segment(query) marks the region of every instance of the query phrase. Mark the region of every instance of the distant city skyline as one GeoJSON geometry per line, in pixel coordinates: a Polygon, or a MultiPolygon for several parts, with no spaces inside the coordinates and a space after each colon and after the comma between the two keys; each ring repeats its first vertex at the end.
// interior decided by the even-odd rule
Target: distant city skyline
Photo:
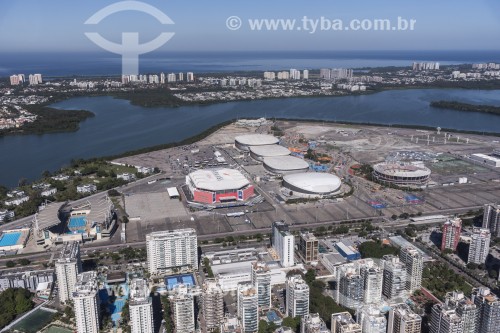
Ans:
{"type": "Polygon", "coordinates": [[[112,0],[92,0],[76,2],[57,0],[46,2],[28,0],[20,2],[1,2],[0,7],[0,41],[4,53],[17,52],[99,52],[100,48],[87,39],[84,33],[91,31],[99,32],[103,37],[115,42],[120,42],[122,32],[139,32],[141,43],[148,42],[163,32],[174,32],[175,36],[156,52],[183,51],[220,51],[257,50],[276,51],[299,50],[500,50],[500,45],[495,44],[496,32],[500,30],[500,3],[494,0],[464,1],[443,1],[439,2],[427,0],[412,2],[389,0],[378,3],[370,0],[346,1],[324,1],[311,5],[303,1],[244,2],[223,0],[212,2],[198,0],[192,1],[171,0],[167,1],[151,0],[142,1],[158,8],[174,21],[175,25],[163,25],[147,14],[129,11],[112,14],[96,26],[83,25],[85,21],[103,7],[120,1],[112,0]],[[414,31],[318,31],[313,34],[306,31],[253,31],[245,24],[250,19],[294,19],[298,21],[305,16],[314,19],[327,18],[348,21],[354,19],[395,19],[399,16],[417,21],[414,31]],[[226,19],[231,16],[239,16],[244,23],[241,29],[233,31],[226,27],[226,19]]]}

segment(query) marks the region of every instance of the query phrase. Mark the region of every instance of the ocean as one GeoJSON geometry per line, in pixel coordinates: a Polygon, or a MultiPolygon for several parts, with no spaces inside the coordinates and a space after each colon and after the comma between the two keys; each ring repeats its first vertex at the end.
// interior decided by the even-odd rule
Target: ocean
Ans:
{"type": "MultiPolygon", "coordinates": [[[[352,68],[398,66],[409,66],[414,61],[436,61],[442,64],[450,64],[492,62],[500,63],[500,51],[303,51],[273,52],[269,51],[235,52],[176,52],[165,53],[154,52],[140,57],[140,73],[179,72],[191,71],[196,73],[219,72],[250,71],[281,70],[293,68],[302,69],[335,68],[352,68]]],[[[110,53],[22,53],[22,54],[3,52],[0,56],[0,77],[5,77],[15,73],[42,73],[45,77],[58,76],[83,76],[104,75],[108,76],[121,75],[121,57],[110,53]]]]}

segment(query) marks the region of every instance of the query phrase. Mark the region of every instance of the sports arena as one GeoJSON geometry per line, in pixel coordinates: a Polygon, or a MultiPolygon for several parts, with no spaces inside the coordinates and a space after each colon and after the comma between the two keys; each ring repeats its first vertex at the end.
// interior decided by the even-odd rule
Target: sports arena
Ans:
{"type": "Polygon", "coordinates": [[[246,201],[254,195],[254,188],[240,171],[232,169],[223,168],[221,169],[205,169],[195,171],[186,176],[186,183],[195,202],[205,203],[209,204],[236,201],[246,201]]]}
{"type": "Polygon", "coordinates": [[[255,146],[274,145],[279,143],[279,139],[275,137],[270,135],[260,134],[250,134],[248,135],[237,136],[235,139],[235,147],[241,150],[245,151],[249,151],[249,148],[255,146]]]}
{"type": "Polygon", "coordinates": [[[264,157],[263,162],[264,168],[269,171],[276,174],[287,174],[303,172],[307,171],[309,168],[309,164],[303,160],[299,158],[291,156],[278,156],[274,157],[264,157]]]}
{"type": "Polygon", "coordinates": [[[274,144],[272,145],[252,146],[249,148],[250,152],[250,156],[254,159],[258,161],[263,161],[264,158],[268,157],[287,156],[291,153],[289,149],[280,145],[274,144]]]}
{"type": "Polygon", "coordinates": [[[424,185],[428,183],[431,173],[430,169],[422,165],[407,164],[403,163],[383,162],[373,166],[373,177],[380,182],[406,186],[411,185],[424,185]]]}
{"type": "Polygon", "coordinates": [[[283,187],[287,190],[292,191],[295,196],[310,198],[318,198],[330,196],[340,193],[341,183],[340,178],[332,174],[326,173],[317,173],[311,172],[309,173],[297,173],[284,176],[283,181],[283,187]]]}

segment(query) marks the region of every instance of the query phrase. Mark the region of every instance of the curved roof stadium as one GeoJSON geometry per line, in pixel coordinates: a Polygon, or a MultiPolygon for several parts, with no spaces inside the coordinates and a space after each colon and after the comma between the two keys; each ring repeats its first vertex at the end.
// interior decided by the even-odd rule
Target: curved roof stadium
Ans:
{"type": "Polygon", "coordinates": [[[235,137],[235,146],[239,149],[248,151],[250,146],[254,146],[271,145],[279,143],[279,139],[271,135],[259,134],[250,134],[248,135],[243,135],[235,137]]]}
{"type": "Polygon", "coordinates": [[[422,185],[428,182],[431,174],[431,170],[424,166],[419,166],[411,164],[383,162],[373,166],[373,176],[379,181],[403,185],[422,185]]]}
{"type": "Polygon", "coordinates": [[[194,186],[199,190],[214,191],[221,191],[239,189],[246,186],[250,183],[240,171],[232,169],[222,168],[224,169],[210,169],[198,170],[191,173],[188,176],[194,186]]]}
{"type": "Polygon", "coordinates": [[[308,195],[325,196],[334,194],[339,192],[341,186],[341,182],[340,178],[332,174],[326,173],[316,173],[312,172],[310,173],[297,173],[284,176],[283,181],[283,186],[286,188],[299,193],[308,195]]]}
{"type": "Polygon", "coordinates": [[[291,156],[279,156],[275,157],[264,157],[263,162],[264,168],[271,172],[276,173],[283,174],[301,172],[306,172],[309,168],[309,164],[303,160],[299,158],[291,156]]]}
{"type": "Polygon", "coordinates": [[[272,145],[253,146],[249,147],[250,152],[250,156],[255,159],[261,161],[266,157],[285,156],[290,155],[290,151],[288,148],[278,145],[274,144],[272,145]]]}

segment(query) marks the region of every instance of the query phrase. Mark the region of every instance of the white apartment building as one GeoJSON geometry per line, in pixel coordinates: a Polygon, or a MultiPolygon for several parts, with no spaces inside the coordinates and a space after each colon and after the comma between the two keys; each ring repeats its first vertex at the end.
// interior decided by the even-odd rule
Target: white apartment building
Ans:
{"type": "Polygon", "coordinates": [[[401,301],[407,297],[408,295],[406,288],[407,276],[406,266],[400,262],[399,258],[391,255],[387,255],[383,257],[383,294],[387,299],[392,300],[397,300],[401,301]]]}
{"type": "Polygon", "coordinates": [[[474,228],[472,233],[471,238],[468,255],[468,259],[467,263],[484,264],[488,255],[489,251],[491,237],[491,233],[488,229],[478,228],[474,228]]]}
{"type": "Polygon", "coordinates": [[[294,251],[295,242],[294,237],[289,231],[289,227],[286,223],[279,221],[273,222],[272,233],[272,244],[274,249],[279,257],[280,263],[282,267],[290,267],[295,264],[294,251]]]}
{"type": "Polygon", "coordinates": [[[148,286],[147,280],[143,279],[133,279],[130,284],[130,295],[129,306],[131,333],[154,333],[154,324],[152,300],[148,286]]]}
{"type": "Polygon", "coordinates": [[[251,270],[251,281],[253,285],[257,290],[258,296],[258,301],[259,307],[264,308],[271,308],[271,298],[272,294],[271,285],[271,272],[269,268],[264,261],[256,261],[252,263],[251,270]]]}
{"type": "Polygon", "coordinates": [[[422,319],[419,315],[412,311],[410,307],[406,304],[397,304],[392,307],[389,313],[388,328],[387,333],[421,333],[422,319]]]}
{"type": "Polygon", "coordinates": [[[154,275],[155,274],[170,272],[175,268],[185,271],[198,269],[197,235],[195,230],[191,228],[189,229],[181,229],[175,230],[154,232],[146,235],[147,258],[149,273],[154,275]]]}
{"type": "Polygon", "coordinates": [[[349,312],[344,312],[340,313],[335,313],[331,315],[331,333],[362,333],[362,327],[357,323],[353,319],[349,312]]]}
{"type": "Polygon", "coordinates": [[[369,305],[361,308],[357,309],[356,316],[357,322],[361,325],[363,333],[387,333],[387,320],[385,316],[381,312],[379,308],[375,305],[369,305]]]}
{"type": "Polygon", "coordinates": [[[214,279],[206,279],[202,287],[201,300],[203,315],[204,315],[206,328],[210,329],[214,329],[219,327],[223,324],[224,320],[224,303],[223,298],[224,294],[222,289],[219,283],[214,279]]]}
{"type": "Polygon", "coordinates": [[[74,309],[77,328],[77,333],[98,333],[100,321],[99,315],[100,307],[100,302],[98,294],[98,288],[97,273],[94,271],[90,271],[79,274],[72,294],[72,298],[74,305],[74,309]]]}
{"type": "Polygon", "coordinates": [[[309,287],[300,275],[294,275],[289,277],[288,278],[286,284],[286,314],[291,317],[304,316],[309,314],[309,298],[310,292],[309,287]]]}
{"type": "Polygon", "coordinates": [[[366,266],[362,266],[360,270],[361,276],[363,280],[364,286],[364,304],[371,304],[378,303],[382,300],[383,278],[383,270],[372,261],[371,264],[366,266]]]}
{"type": "Polygon", "coordinates": [[[301,318],[301,333],[330,333],[330,331],[327,327],[325,323],[321,318],[318,313],[313,313],[306,315],[301,318]]]}
{"type": "Polygon", "coordinates": [[[237,293],[238,316],[244,333],[253,333],[258,331],[259,316],[258,309],[258,296],[257,289],[250,283],[240,283],[237,293]]]}
{"type": "Polygon", "coordinates": [[[490,230],[491,234],[495,237],[500,237],[500,205],[492,204],[486,204],[484,207],[484,212],[483,217],[482,228],[490,230]]]}
{"type": "Polygon", "coordinates": [[[400,261],[405,264],[407,272],[407,279],[406,288],[410,293],[410,294],[417,290],[421,289],[422,282],[423,264],[423,256],[418,250],[413,247],[403,247],[400,251],[400,261]]]}
{"type": "Polygon", "coordinates": [[[82,271],[82,267],[80,255],[80,248],[78,242],[77,241],[64,243],[59,256],[55,263],[55,270],[59,289],[58,293],[60,303],[66,303],[69,299],[70,301],[77,281],[77,275],[82,271]]]}
{"type": "Polygon", "coordinates": [[[194,300],[193,296],[188,290],[187,286],[181,284],[174,287],[173,295],[169,297],[171,302],[173,318],[174,320],[175,329],[177,333],[190,333],[195,332],[195,323],[194,300]]]}

